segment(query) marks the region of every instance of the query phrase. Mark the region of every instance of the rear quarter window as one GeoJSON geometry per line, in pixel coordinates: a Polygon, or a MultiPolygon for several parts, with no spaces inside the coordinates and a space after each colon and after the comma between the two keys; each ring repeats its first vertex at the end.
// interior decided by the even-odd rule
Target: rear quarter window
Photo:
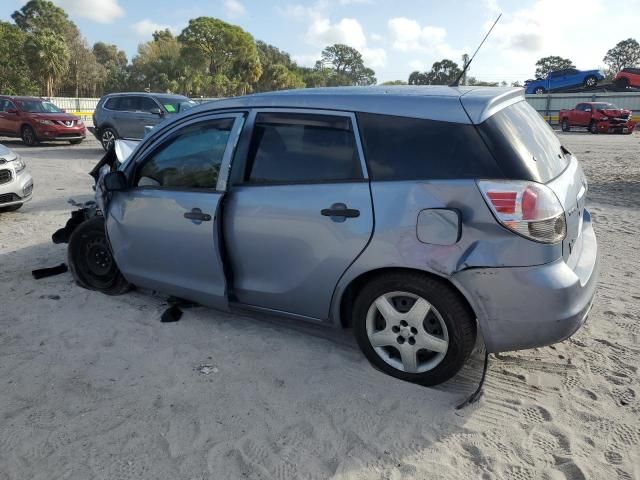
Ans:
{"type": "Polygon", "coordinates": [[[419,180],[442,179],[498,178],[503,176],[495,161],[473,125],[404,117],[363,113],[357,113],[357,119],[371,180],[419,180]]]}
{"type": "Polygon", "coordinates": [[[569,159],[563,154],[560,141],[551,128],[536,110],[523,100],[499,111],[480,125],[478,129],[501,169],[507,178],[529,180],[545,183],[557,177],[568,165],[569,159]]]}

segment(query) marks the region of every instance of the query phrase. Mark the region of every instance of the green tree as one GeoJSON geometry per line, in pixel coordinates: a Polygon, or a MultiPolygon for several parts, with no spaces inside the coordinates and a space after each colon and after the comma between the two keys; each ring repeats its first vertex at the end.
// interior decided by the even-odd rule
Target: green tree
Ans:
{"type": "Polygon", "coordinates": [[[361,53],[354,48],[343,44],[335,44],[325,48],[321,55],[321,59],[316,62],[316,70],[321,71],[325,69],[329,71],[330,75],[327,82],[328,86],[347,85],[371,85],[376,83],[375,72],[371,69],[365,66],[361,53]]]}
{"type": "Polygon", "coordinates": [[[67,39],[79,34],[77,27],[69,18],[65,11],[51,2],[46,0],[29,0],[21,9],[14,12],[11,16],[19,28],[28,33],[34,33],[44,30],[50,30],[61,35],[67,39]]]}
{"type": "MultiPolygon", "coordinates": [[[[411,85],[448,85],[452,83],[457,79],[461,72],[461,70],[456,62],[446,59],[434,63],[430,71],[424,72],[415,71],[411,73],[408,79],[408,83],[411,85]]],[[[468,82],[472,79],[470,78],[468,82]]]]}
{"type": "Polygon", "coordinates": [[[271,64],[265,68],[256,86],[256,91],[269,91],[290,89],[297,88],[303,88],[305,83],[300,75],[294,71],[289,70],[285,65],[277,63],[279,64],[271,64]]]}
{"type": "Polygon", "coordinates": [[[106,74],[102,88],[102,93],[110,93],[128,89],[129,79],[128,62],[126,53],[113,44],[106,44],[103,42],[96,42],[93,47],[92,50],[98,64],[103,66],[106,70],[106,74]]]}
{"type": "Polygon", "coordinates": [[[201,17],[190,20],[188,26],[183,30],[178,39],[185,47],[185,55],[194,65],[203,67],[209,76],[210,93],[222,96],[244,94],[251,91],[252,86],[260,77],[262,70],[256,45],[251,35],[239,27],[211,17],[201,17]]]}
{"type": "Polygon", "coordinates": [[[384,86],[392,86],[407,85],[407,82],[402,80],[394,80],[390,81],[386,81],[381,84],[384,86]]]}
{"type": "Polygon", "coordinates": [[[98,62],[92,50],[84,39],[79,36],[75,36],[71,42],[67,43],[70,54],[69,69],[60,89],[68,95],[72,93],[75,97],[86,96],[94,97],[101,91],[107,77],[107,71],[106,67],[98,62]]]}
{"type": "Polygon", "coordinates": [[[27,63],[24,52],[24,47],[27,37],[25,33],[17,27],[7,22],[0,21],[0,63],[1,67],[0,80],[0,91],[4,94],[15,95],[38,94],[38,84],[34,81],[27,63]]]}
{"type": "Polygon", "coordinates": [[[624,68],[633,67],[640,65],[640,44],[634,38],[628,38],[628,39],[618,42],[615,47],[607,51],[606,55],[604,56],[603,61],[609,68],[612,73],[618,72],[624,68]]]}
{"type": "Polygon", "coordinates": [[[563,58],[559,56],[548,56],[539,59],[536,63],[536,69],[535,74],[536,78],[545,78],[549,72],[570,68],[575,68],[575,66],[571,60],[566,58],[563,58]]]}
{"type": "Polygon", "coordinates": [[[41,80],[43,88],[46,92],[47,96],[52,97],[54,94],[54,89],[69,68],[70,53],[62,36],[50,30],[42,30],[29,35],[25,44],[25,53],[27,61],[32,71],[38,75],[41,80]]]}

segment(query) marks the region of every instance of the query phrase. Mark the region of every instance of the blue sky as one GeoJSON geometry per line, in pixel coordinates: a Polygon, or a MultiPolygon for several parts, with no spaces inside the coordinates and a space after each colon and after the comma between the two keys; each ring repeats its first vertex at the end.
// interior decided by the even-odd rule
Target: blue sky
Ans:
{"type": "MultiPolygon", "coordinates": [[[[379,81],[406,79],[411,71],[428,69],[433,62],[445,57],[460,63],[462,53],[472,53],[499,12],[503,13],[502,19],[472,65],[470,75],[489,81],[522,81],[533,76],[535,61],[542,56],[559,55],[571,58],[579,68],[599,68],[605,52],[619,41],[633,36],[640,41],[640,0],[611,1],[607,0],[464,0],[445,2],[409,0],[272,0],[80,0],[53,0],[68,12],[90,44],[100,40],[116,44],[127,52],[130,60],[135,53],[139,43],[150,39],[153,30],[168,27],[178,34],[189,20],[198,16],[212,16],[239,25],[254,36],[289,52],[300,64],[312,66],[323,47],[333,43],[345,43],[357,48],[363,53],[367,65],[375,70],[379,81]]],[[[0,19],[10,20],[10,14],[24,4],[25,0],[1,0],[0,19]]]]}

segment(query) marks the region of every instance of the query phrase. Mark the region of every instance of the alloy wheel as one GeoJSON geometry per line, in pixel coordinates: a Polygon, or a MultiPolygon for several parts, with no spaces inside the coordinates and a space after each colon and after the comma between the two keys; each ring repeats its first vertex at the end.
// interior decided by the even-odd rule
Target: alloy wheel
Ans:
{"type": "Polygon", "coordinates": [[[366,318],[366,328],[368,339],[375,352],[385,363],[398,370],[409,373],[423,373],[434,369],[445,358],[449,345],[449,338],[446,324],[437,309],[423,298],[412,293],[399,291],[382,294],[369,307],[366,318]]]}
{"type": "Polygon", "coordinates": [[[115,140],[115,136],[113,132],[111,130],[107,129],[107,130],[103,131],[101,137],[101,139],[104,149],[107,150],[109,149],[115,140]]]}

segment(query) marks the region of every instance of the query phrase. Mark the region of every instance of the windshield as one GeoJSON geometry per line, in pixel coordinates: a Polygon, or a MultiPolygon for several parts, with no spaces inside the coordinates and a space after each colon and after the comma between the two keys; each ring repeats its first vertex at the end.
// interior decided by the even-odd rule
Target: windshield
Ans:
{"type": "Polygon", "coordinates": [[[536,110],[523,100],[500,111],[488,119],[479,126],[479,130],[494,156],[506,178],[536,181],[546,183],[560,174],[568,164],[568,160],[558,138],[544,119],[536,110]]]}
{"type": "Polygon", "coordinates": [[[63,113],[62,110],[52,103],[47,101],[35,100],[30,100],[24,101],[24,100],[18,102],[24,112],[33,113],[63,113]]]}
{"type": "Polygon", "coordinates": [[[597,110],[610,109],[618,109],[620,108],[614,105],[615,104],[607,103],[594,103],[593,106],[593,108],[597,110]]]}
{"type": "Polygon", "coordinates": [[[165,97],[163,98],[156,98],[163,106],[168,113],[178,113],[189,109],[197,105],[198,103],[185,97],[165,97]]]}

